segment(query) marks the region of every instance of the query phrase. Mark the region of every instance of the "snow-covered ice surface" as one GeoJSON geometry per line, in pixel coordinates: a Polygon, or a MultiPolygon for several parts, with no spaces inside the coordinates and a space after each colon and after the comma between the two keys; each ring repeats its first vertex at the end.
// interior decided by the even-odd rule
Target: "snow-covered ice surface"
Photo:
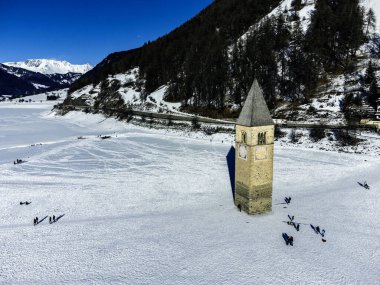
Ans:
{"type": "Polygon", "coordinates": [[[45,102],[28,109],[26,104],[0,103],[0,241],[0,284],[344,284],[379,284],[380,260],[380,213],[378,204],[380,196],[379,158],[372,156],[319,151],[276,146],[273,213],[252,217],[238,212],[233,204],[225,157],[232,143],[215,140],[189,138],[170,132],[143,128],[84,113],[70,113],[64,117],[57,117],[49,111],[52,103],[45,102]],[[284,223],[288,214],[294,215],[297,222],[319,225],[326,230],[327,243],[323,243],[308,225],[301,225],[300,232],[284,223]],[[48,215],[63,216],[58,222],[50,225],[46,220],[34,228],[32,221],[35,216],[42,218],[48,215]],[[281,236],[284,231],[294,236],[294,247],[286,246],[281,236]],[[280,204],[285,196],[292,196],[292,202],[286,209],[280,204]],[[359,187],[357,181],[367,180],[370,190],[359,187]],[[12,165],[15,158],[28,160],[26,164],[12,165]],[[33,201],[30,206],[20,206],[19,201],[33,201]],[[100,140],[99,134],[113,136],[108,140],[100,140]]]}

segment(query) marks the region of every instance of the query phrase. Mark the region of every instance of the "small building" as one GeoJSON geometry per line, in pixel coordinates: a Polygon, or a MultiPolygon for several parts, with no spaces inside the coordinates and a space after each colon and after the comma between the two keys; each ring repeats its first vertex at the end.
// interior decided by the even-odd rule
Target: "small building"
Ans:
{"type": "Polygon", "coordinates": [[[235,165],[235,204],[239,209],[251,214],[270,212],[272,208],[273,170],[274,144],[274,124],[263,95],[263,92],[256,79],[255,80],[247,97],[239,117],[236,123],[236,135],[235,142],[236,146],[235,165]]]}

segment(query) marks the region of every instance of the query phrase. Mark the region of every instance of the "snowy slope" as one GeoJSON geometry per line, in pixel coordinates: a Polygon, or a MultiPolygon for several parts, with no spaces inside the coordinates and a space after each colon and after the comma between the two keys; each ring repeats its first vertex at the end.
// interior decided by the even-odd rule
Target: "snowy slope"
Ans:
{"type": "MultiPolygon", "coordinates": [[[[145,101],[142,97],[142,89],[143,81],[139,77],[139,68],[134,68],[122,74],[110,75],[106,80],[111,84],[116,82],[121,86],[117,91],[123,100],[125,105],[136,110],[142,110],[163,113],[168,113],[179,112],[182,103],[171,103],[164,100],[166,89],[167,91],[167,86],[162,86],[150,94],[146,95],[145,101]]],[[[101,84],[95,85],[97,86],[88,85],[72,93],[70,96],[74,98],[82,98],[89,105],[93,105],[96,98],[102,90],[101,89],[101,84]]]]}
{"type": "MultiPolygon", "coordinates": [[[[294,12],[290,10],[291,6],[292,0],[284,0],[266,16],[259,21],[248,29],[243,35],[237,40],[244,44],[250,34],[254,32],[256,28],[262,24],[264,20],[272,17],[278,14],[282,14],[285,16],[290,16],[294,12]],[[287,13],[284,12],[287,11],[287,13]]],[[[304,5],[303,8],[297,12],[300,18],[300,22],[302,26],[304,31],[306,31],[310,23],[311,14],[315,8],[315,4],[313,0],[303,0],[304,5]]],[[[230,49],[231,51],[231,46],[230,49]]]]}
{"type": "Polygon", "coordinates": [[[380,198],[379,159],[368,156],[316,151],[276,146],[275,166],[274,203],[273,213],[252,217],[238,212],[233,204],[225,158],[231,144],[219,141],[199,140],[164,132],[139,128],[99,116],[71,113],[66,117],[55,117],[44,104],[25,110],[19,105],[0,104],[0,194],[0,258],[2,262],[0,284],[299,284],[378,284],[380,236],[378,202],[380,198]],[[34,228],[32,221],[35,216],[42,217],[64,215],[56,224],[49,224],[46,220],[34,228]],[[283,222],[289,214],[294,215],[297,221],[303,223],[299,233],[283,222]],[[309,228],[309,222],[326,229],[326,244],[309,228]],[[281,236],[284,231],[295,237],[294,247],[286,247],[281,236]],[[293,200],[287,209],[278,204],[289,194],[293,200]],[[370,191],[359,187],[356,182],[366,180],[371,186],[370,191]],[[12,161],[17,158],[29,160],[24,165],[13,165],[12,161]],[[111,140],[100,140],[97,134],[111,134],[111,140]],[[19,201],[33,201],[30,206],[20,206],[19,201]],[[78,135],[87,138],[78,141],[78,135]]]}
{"type": "Polygon", "coordinates": [[[92,69],[92,66],[88,64],[80,65],[75,65],[70,63],[66,61],[59,61],[51,59],[30,59],[23,62],[10,62],[2,63],[5,65],[22,68],[28,70],[45,74],[65,74],[70,72],[73,73],[79,73],[83,74],[92,69]]]}

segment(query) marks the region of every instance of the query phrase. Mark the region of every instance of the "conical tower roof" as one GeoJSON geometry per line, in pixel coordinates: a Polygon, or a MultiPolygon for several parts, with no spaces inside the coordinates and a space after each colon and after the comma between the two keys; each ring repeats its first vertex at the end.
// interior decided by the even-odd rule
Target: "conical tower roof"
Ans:
{"type": "Polygon", "coordinates": [[[236,124],[239,125],[250,127],[263,126],[274,125],[273,121],[263,95],[263,92],[257,80],[255,79],[253,84],[244,104],[239,117],[236,124]]]}

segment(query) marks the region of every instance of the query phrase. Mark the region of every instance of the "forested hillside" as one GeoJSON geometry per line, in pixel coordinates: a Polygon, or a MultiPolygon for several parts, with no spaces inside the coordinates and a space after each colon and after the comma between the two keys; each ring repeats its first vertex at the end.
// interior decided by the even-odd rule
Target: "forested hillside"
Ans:
{"type": "MultiPolygon", "coordinates": [[[[5,94],[10,95],[17,94],[20,92],[27,92],[32,93],[35,89],[35,87],[30,83],[14,75],[7,72],[1,68],[0,67],[0,94],[5,94]]],[[[1,67],[1,63],[0,66],[1,67]]]]}
{"type": "MultiPolygon", "coordinates": [[[[217,0],[192,19],[170,33],[152,42],[148,42],[141,48],[124,52],[119,52],[111,54],[93,69],[72,85],[69,91],[73,91],[92,83],[98,83],[110,74],[122,73],[134,67],[140,67],[140,72],[146,80],[146,92],[150,93],[162,85],[177,81],[177,77],[182,77],[186,73],[187,96],[192,93],[193,86],[200,77],[212,75],[212,81],[223,81],[219,76],[226,74],[225,64],[227,60],[227,47],[231,44],[252,25],[266,15],[279,4],[280,0],[217,0]]],[[[226,87],[212,86],[216,89],[221,91],[226,87]]],[[[172,99],[179,99],[177,95],[171,94],[172,99]]]]}
{"type": "MultiPolygon", "coordinates": [[[[167,86],[165,101],[182,102],[182,109],[202,113],[216,113],[226,116],[232,115],[230,111],[241,105],[254,78],[258,79],[264,90],[267,102],[272,110],[286,102],[301,104],[308,102],[316,95],[319,87],[327,82],[331,76],[353,72],[358,62],[358,55],[364,56],[361,48],[372,39],[376,20],[373,11],[361,6],[359,0],[284,0],[217,0],[198,15],[169,34],[149,43],[138,49],[111,54],[92,70],[84,75],[71,86],[70,94],[90,84],[95,86],[112,75],[125,73],[133,68],[138,68],[140,80],[143,84],[141,95],[143,100],[151,93],[161,86],[167,86]],[[282,8],[274,9],[282,3],[282,8]]],[[[377,97],[377,83],[372,82],[363,87],[362,98],[356,100],[365,100],[373,102],[377,97]],[[369,88],[371,84],[376,86],[369,88]]],[[[376,41],[373,41],[371,56],[376,57],[380,55],[380,49],[376,50],[376,41]]]]}
{"type": "Polygon", "coordinates": [[[258,77],[262,84],[271,107],[275,107],[278,100],[288,100],[299,103],[310,99],[314,94],[318,85],[324,81],[329,73],[343,73],[352,69],[357,57],[358,50],[369,39],[366,33],[374,27],[373,19],[364,8],[360,6],[358,0],[347,1],[343,0],[317,0],[309,16],[309,20],[301,19],[298,12],[307,4],[312,5],[313,1],[304,2],[300,0],[294,0],[289,7],[262,21],[247,34],[245,39],[234,45],[232,59],[231,78],[235,79],[231,93],[233,101],[239,104],[242,95],[246,94],[247,88],[252,81],[252,77],[258,77]]]}

